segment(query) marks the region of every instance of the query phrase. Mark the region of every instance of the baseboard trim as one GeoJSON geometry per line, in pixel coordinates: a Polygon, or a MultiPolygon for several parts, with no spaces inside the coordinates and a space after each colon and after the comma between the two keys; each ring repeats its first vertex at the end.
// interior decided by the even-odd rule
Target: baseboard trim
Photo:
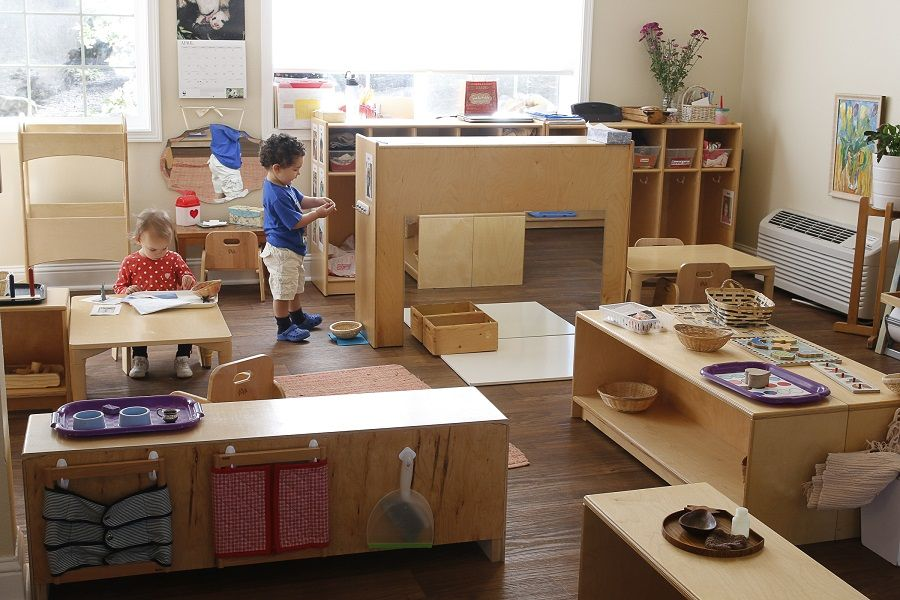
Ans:
{"type": "Polygon", "coordinates": [[[738,250],[742,252],[756,256],[757,254],[757,249],[755,246],[751,246],[743,244],[736,243],[733,245],[734,249],[738,250]]]}

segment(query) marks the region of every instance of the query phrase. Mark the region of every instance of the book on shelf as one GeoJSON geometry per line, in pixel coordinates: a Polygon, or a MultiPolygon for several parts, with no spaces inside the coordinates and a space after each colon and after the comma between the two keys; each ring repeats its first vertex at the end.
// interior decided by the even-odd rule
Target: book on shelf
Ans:
{"type": "Polygon", "coordinates": [[[477,115],[459,115],[457,118],[462,121],[470,123],[533,123],[534,121],[532,117],[526,114],[518,113],[493,113],[495,114],[477,115]]]}
{"type": "Polygon", "coordinates": [[[585,120],[581,117],[577,115],[537,112],[528,112],[529,115],[536,120],[543,122],[547,122],[557,124],[585,124],[585,120]]]}
{"type": "Polygon", "coordinates": [[[467,81],[465,91],[465,102],[464,109],[465,115],[490,115],[496,112],[498,107],[497,81],[467,81]]]}

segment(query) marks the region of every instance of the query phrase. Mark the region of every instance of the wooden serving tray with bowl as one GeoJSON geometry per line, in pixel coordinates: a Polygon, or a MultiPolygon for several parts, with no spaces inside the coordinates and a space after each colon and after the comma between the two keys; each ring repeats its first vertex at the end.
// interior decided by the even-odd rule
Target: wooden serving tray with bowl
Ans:
{"type": "MultiPolygon", "coordinates": [[[[717,558],[733,558],[747,556],[757,553],[763,549],[764,543],[764,538],[751,529],[747,541],[746,547],[738,549],[720,549],[710,548],[705,545],[706,537],[713,532],[702,532],[690,533],[680,522],[681,517],[699,507],[690,506],[670,514],[662,522],[662,534],[667,541],[680,549],[696,554],[717,558]]],[[[733,515],[726,510],[718,509],[709,509],[716,521],[715,530],[730,535],[733,515]]]]}

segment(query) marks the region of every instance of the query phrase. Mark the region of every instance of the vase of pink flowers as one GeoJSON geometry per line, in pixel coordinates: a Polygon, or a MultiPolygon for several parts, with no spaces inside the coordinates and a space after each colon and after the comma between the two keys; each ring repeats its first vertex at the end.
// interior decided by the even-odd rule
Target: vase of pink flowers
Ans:
{"type": "Polygon", "coordinates": [[[704,43],[709,39],[707,33],[702,29],[696,29],[690,34],[689,41],[685,44],[678,43],[674,38],[663,39],[664,32],[658,22],[648,22],[640,29],[640,40],[645,46],[650,58],[650,71],[661,88],[663,93],[663,108],[669,108],[672,104],[675,94],[684,86],[684,82],[688,74],[702,57],[699,52],[704,43]]]}

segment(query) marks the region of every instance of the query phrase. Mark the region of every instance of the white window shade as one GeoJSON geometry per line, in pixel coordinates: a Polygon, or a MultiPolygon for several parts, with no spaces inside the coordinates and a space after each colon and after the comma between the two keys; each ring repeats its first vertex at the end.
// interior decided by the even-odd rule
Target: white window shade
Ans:
{"type": "Polygon", "coordinates": [[[344,0],[314,4],[285,0],[272,0],[272,46],[274,71],[299,70],[329,72],[397,72],[452,71],[472,73],[523,72],[574,75],[580,68],[585,0],[559,0],[549,3],[544,0],[456,0],[452,3],[403,0],[344,0]]]}

